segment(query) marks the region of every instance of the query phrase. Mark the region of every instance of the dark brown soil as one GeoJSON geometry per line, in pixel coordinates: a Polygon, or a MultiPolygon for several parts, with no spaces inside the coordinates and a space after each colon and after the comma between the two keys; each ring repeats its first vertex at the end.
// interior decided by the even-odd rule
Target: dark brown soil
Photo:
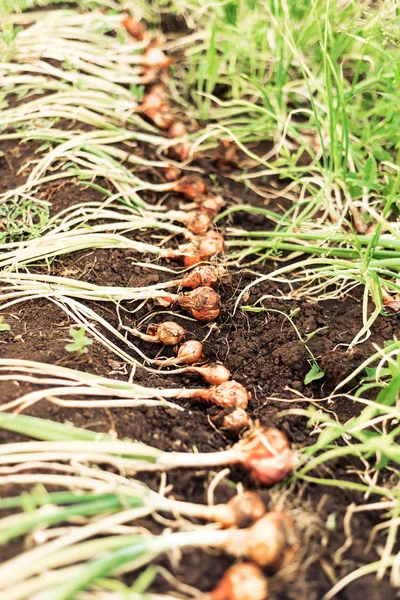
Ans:
{"type": "MultiPolygon", "coordinates": [[[[371,353],[374,343],[379,346],[400,333],[400,324],[395,317],[378,317],[368,341],[348,353],[344,349],[361,327],[361,305],[357,297],[311,305],[305,302],[267,301],[263,313],[232,312],[239,291],[254,279],[254,274],[245,270],[232,270],[219,288],[223,301],[223,309],[215,327],[201,324],[187,319],[185,313],[174,307],[175,319],[187,328],[190,337],[201,340],[208,336],[203,346],[210,361],[221,361],[230,369],[233,378],[245,385],[252,395],[249,410],[252,418],[264,425],[277,426],[286,432],[295,447],[300,448],[315,441],[305,417],[293,414],[285,415],[286,409],[307,408],[307,402],[296,400],[294,391],[314,400],[323,398],[371,353]],[[310,351],[325,372],[326,377],[306,387],[303,382],[311,364],[310,351]],[[304,347],[287,315],[296,309],[294,322],[302,337],[319,330],[304,347]],[[294,402],[283,402],[281,397],[292,398],[294,402]]],[[[349,504],[366,502],[361,495],[351,491],[293,482],[287,493],[261,489],[241,468],[231,468],[229,480],[260,492],[268,505],[275,506],[279,498],[284,497],[286,509],[293,511],[303,543],[302,567],[294,576],[285,572],[272,578],[271,588],[275,599],[320,600],[336,581],[359,566],[378,559],[379,536],[369,553],[365,551],[370,531],[378,521],[375,513],[358,513],[352,520],[353,543],[340,555],[336,552],[344,545],[343,519],[349,504]],[[325,524],[333,519],[337,525],[329,530],[325,524]]],[[[209,421],[213,411],[202,403],[182,401],[185,412],[158,407],[133,409],[61,409],[47,401],[36,404],[26,413],[62,422],[67,420],[79,426],[100,431],[115,431],[119,436],[136,439],[168,451],[217,451],[231,444],[209,421]]],[[[47,300],[31,300],[1,312],[5,322],[11,325],[11,331],[0,333],[0,357],[30,359],[79,369],[127,380],[130,368],[95,341],[86,355],[79,356],[65,351],[72,322],[59,307],[47,300]]],[[[125,250],[94,250],[66,256],[51,263],[51,272],[104,285],[139,286],[163,281],[169,277],[161,271],[134,266],[137,256],[125,250]]],[[[179,580],[202,590],[211,590],[232,560],[218,552],[187,551],[177,565],[166,558],[159,562],[171,569],[179,580]]],[[[40,144],[2,143],[0,161],[0,191],[13,188],[26,179],[29,161],[40,144]]],[[[212,471],[178,470],[167,475],[175,498],[206,503],[207,489],[216,473],[212,471]]],[[[101,199],[101,193],[69,180],[40,190],[41,197],[50,202],[52,214],[75,203],[101,199]]],[[[388,600],[396,596],[387,579],[377,583],[372,576],[360,579],[337,596],[343,600],[388,600]]],[[[148,386],[175,387],[205,385],[198,377],[191,375],[163,376],[137,368],[134,381],[148,386]]],[[[240,197],[243,202],[260,204],[260,199],[253,193],[247,193],[222,174],[217,180],[226,198],[240,197]]],[[[5,403],[33,389],[31,385],[9,381],[0,387],[0,402],[5,403]]],[[[261,215],[233,215],[230,223],[252,231],[268,226],[261,215]]],[[[360,408],[344,398],[328,406],[343,421],[357,414],[360,408]]],[[[133,317],[127,312],[121,313],[125,325],[132,326],[150,311],[154,313],[153,322],[161,321],[163,314],[150,303],[133,317]]],[[[117,327],[117,320],[113,304],[91,303],[91,307],[117,327]]],[[[215,501],[226,501],[235,491],[230,483],[223,482],[216,488],[215,501]]],[[[357,479],[349,473],[350,461],[343,460],[334,465],[336,478],[357,479]]],[[[140,350],[154,357],[160,348],[131,337],[140,350]]],[[[0,557],[4,560],[21,550],[21,543],[15,542],[2,549],[0,557]]],[[[271,283],[264,283],[251,290],[254,298],[271,291],[271,283]]],[[[166,592],[170,586],[159,576],[153,586],[154,591],[166,592]]],[[[156,490],[160,482],[159,475],[146,475],[142,478],[156,490]]],[[[0,430],[1,443],[16,441],[21,437],[0,430]]],[[[259,272],[268,272],[273,265],[257,266],[259,272]]],[[[20,493],[20,489],[3,490],[6,496],[20,493]]],[[[156,531],[152,522],[146,520],[146,526],[156,531]]],[[[136,237],[148,236],[148,232],[137,232],[136,237]]],[[[215,172],[215,166],[209,165],[209,172],[215,172]]]]}

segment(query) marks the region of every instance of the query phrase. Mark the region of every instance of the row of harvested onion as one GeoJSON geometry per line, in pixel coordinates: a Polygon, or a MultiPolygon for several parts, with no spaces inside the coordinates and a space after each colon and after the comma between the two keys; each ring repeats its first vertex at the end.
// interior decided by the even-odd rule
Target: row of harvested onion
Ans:
{"type": "MultiPolygon", "coordinates": [[[[191,313],[194,318],[203,322],[213,321],[218,317],[221,306],[220,296],[213,288],[219,281],[224,269],[215,265],[198,264],[215,258],[224,251],[224,237],[212,228],[213,220],[226,204],[221,196],[210,194],[206,183],[197,174],[180,178],[180,169],[172,165],[164,170],[165,179],[171,182],[171,190],[192,202],[183,207],[186,214],[180,213],[180,220],[186,224],[185,236],[188,241],[164,255],[168,258],[180,259],[186,267],[195,266],[179,283],[180,288],[192,288],[190,292],[179,293],[162,299],[160,303],[168,306],[174,302],[191,313]]],[[[183,389],[180,397],[194,397],[223,409],[211,420],[227,435],[238,436],[250,426],[250,420],[246,411],[251,395],[239,382],[230,379],[231,375],[225,364],[209,364],[204,356],[202,343],[195,340],[184,341],[187,331],[172,320],[155,325],[150,325],[145,334],[134,327],[130,332],[146,341],[175,347],[177,354],[174,358],[152,361],[160,366],[185,365],[181,372],[197,373],[212,387],[205,389],[183,389]]],[[[295,553],[295,539],[291,519],[285,514],[277,511],[264,515],[264,508],[254,518],[252,543],[254,547],[254,555],[248,553],[253,562],[244,562],[229,568],[214,591],[204,596],[211,600],[264,600],[269,597],[268,582],[260,567],[278,570],[293,560],[295,553]],[[257,559],[258,545],[267,542],[272,553],[265,562],[257,559]]],[[[170,105],[166,85],[162,80],[172,60],[161,51],[159,38],[152,40],[143,24],[128,16],[121,23],[134,38],[148,41],[143,57],[142,65],[144,78],[147,84],[141,110],[148,119],[172,138],[185,136],[187,132],[185,125],[176,120],[170,105]]],[[[260,448],[260,464],[253,476],[266,485],[272,485],[282,480],[294,466],[294,454],[285,435],[278,430],[270,429],[270,442],[267,448],[260,448]],[[274,458],[274,466],[269,469],[263,457],[266,451],[274,458]],[[280,468],[276,468],[276,458],[281,462],[280,468]]],[[[169,148],[169,154],[174,160],[186,161],[190,155],[191,145],[187,140],[169,148]]],[[[257,495],[252,493],[252,509],[256,506],[255,513],[262,502],[257,495]]]]}

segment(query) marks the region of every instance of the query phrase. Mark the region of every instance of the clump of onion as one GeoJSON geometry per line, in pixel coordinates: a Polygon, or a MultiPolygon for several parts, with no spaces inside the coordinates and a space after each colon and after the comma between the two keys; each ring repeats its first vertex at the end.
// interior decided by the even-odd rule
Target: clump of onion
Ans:
{"type": "Polygon", "coordinates": [[[168,96],[165,85],[162,83],[158,83],[150,86],[150,88],[143,98],[141,110],[153,123],[161,129],[168,129],[174,120],[173,116],[170,109],[168,96]]]}
{"type": "Polygon", "coordinates": [[[247,562],[236,564],[226,571],[216,588],[205,597],[211,600],[267,600],[269,594],[268,587],[268,583],[262,571],[257,565],[247,562]]]}
{"type": "Polygon", "coordinates": [[[213,386],[219,385],[226,382],[230,379],[231,375],[229,370],[225,366],[221,364],[212,364],[199,367],[191,367],[184,370],[187,372],[191,372],[195,373],[199,375],[208,383],[213,386]]]}
{"type": "MultiPolygon", "coordinates": [[[[169,359],[159,360],[152,360],[156,364],[165,366],[177,364],[185,364],[190,365],[204,361],[203,351],[203,347],[202,343],[195,340],[189,340],[181,345],[178,351],[177,356],[169,359]]],[[[176,397],[178,397],[180,390],[178,390],[176,397]]],[[[189,390],[183,390],[186,392],[189,390]]],[[[189,395],[188,397],[193,397],[189,395]]]]}
{"type": "Polygon", "coordinates": [[[147,333],[145,334],[136,329],[130,329],[130,332],[144,340],[149,342],[158,343],[168,346],[174,346],[180,343],[184,340],[186,333],[184,328],[178,324],[172,321],[167,321],[156,325],[149,325],[147,329],[147,333]]]}
{"type": "Polygon", "coordinates": [[[180,281],[180,286],[195,289],[201,287],[212,287],[218,284],[221,277],[226,271],[223,267],[211,265],[199,265],[194,268],[183,277],[180,281]]]}
{"type": "Polygon", "coordinates": [[[226,436],[236,438],[244,431],[250,427],[250,418],[244,409],[240,408],[228,407],[218,413],[218,414],[211,418],[212,421],[226,436]]]}
{"type": "Polygon", "coordinates": [[[207,322],[213,321],[218,317],[221,306],[221,300],[219,294],[209,287],[202,286],[191,291],[183,293],[178,295],[177,302],[180,307],[190,312],[195,319],[200,321],[207,322]]]}

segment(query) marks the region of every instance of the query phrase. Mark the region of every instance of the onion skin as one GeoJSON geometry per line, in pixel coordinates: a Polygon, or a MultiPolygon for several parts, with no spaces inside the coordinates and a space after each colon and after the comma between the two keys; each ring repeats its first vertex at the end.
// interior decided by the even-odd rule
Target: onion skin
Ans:
{"type": "Polygon", "coordinates": [[[221,300],[219,295],[211,288],[202,286],[190,292],[179,294],[177,301],[180,307],[189,311],[195,319],[204,322],[214,321],[218,317],[221,306],[221,300]]]}
{"type": "Polygon", "coordinates": [[[241,528],[247,528],[259,519],[265,514],[265,506],[259,495],[253,492],[244,492],[235,496],[227,503],[234,516],[231,523],[225,523],[225,527],[234,526],[241,528]]]}
{"type": "Polygon", "coordinates": [[[187,287],[193,289],[201,287],[212,287],[219,283],[220,277],[225,270],[222,268],[211,265],[201,265],[197,266],[184,276],[184,277],[181,281],[181,287],[187,287]]]}
{"type": "Polygon", "coordinates": [[[255,428],[250,434],[242,439],[236,446],[239,451],[243,453],[242,463],[250,472],[256,480],[265,485],[270,486],[282,481],[297,464],[297,455],[290,449],[290,444],[286,436],[280,431],[274,428],[255,428]]]}
{"type": "Polygon", "coordinates": [[[205,597],[211,600],[267,600],[269,596],[268,587],[268,583],[260,568],[252,563],[241,563],[233,566],[225,572],[217,587],[205,597]]]}
{"type": "MultiPolygon", "coordinates": [[[[187,160],[190,154],[191,149],[192,145],[189,141],[184,141],[169,148],[168,152],[170,156],[181,161],[187,160]]],[[[188,133],[186,128],[182,122],[175,121],[169,129],[168,133],[170,138],[183,137],[188,133]]]]}

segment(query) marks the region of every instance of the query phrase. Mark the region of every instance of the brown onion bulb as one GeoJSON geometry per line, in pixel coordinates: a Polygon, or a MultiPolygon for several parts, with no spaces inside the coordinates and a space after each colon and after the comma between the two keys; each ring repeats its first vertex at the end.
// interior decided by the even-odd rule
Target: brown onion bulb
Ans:
{"type": "Polygon", "coordinates": [[[250,418],[244,409],[240,408],[229,408],[223,410],[211,419],[213,422],[226,436],[236,438],[244,431],[250,427],[250,418]]]}
{"type": "Polygon", "coordinates": [[[202,343],[195,340],[189,340],[180,346],[177,356],[174,362],[177,363],[184,363],[190,365],[199,362],[203,359],[203,347],[202,343]]]}
{"type": "Polygon", "coordinates": [[[122,19],[121,24],[132,37],[137,40],[141,41],[149,35],[145,28],[144,24],[130,16],[127,16],[122,19]]]}
{"type": "Polygon", "coordinates": [[[224,408],[231,407],[240,408],[244,410],[247,408],[251,395],[240,383],[234,380],[230,380],[210,388],[208,391],[208,401],[216,405],[224,408]]]}
{"type": "Polygon", "coordinates": [[[183,194],[187,199],[191,199],[193,200],[205,194],[207,190],[207,184],[199,176],[193,175],[189,175],[183,177],[174,184],[174,186],[171,186],[171,190],[183,194]]]}
{"type": "Polygon", "coordinates": [[[188,214],[188,219],[186,223],[186,226],[189,231],[195,235],[205,235],[210,228],[212,224],[212,217],[208,212],[193,211],[188,214]]]}
{"type": "Polygon", "coordinates": [[[185,329],[177,323],[171,321],[167,321],[155,326],[154,325],[150,325],[147,330],[147,333],[154,336],[157,340],[164,345],[169,346],[174,346],[180,343],[184,340],[186,333],[185,329]]]}
{"type": "Polygon", "coordinates": [[[174,120],[174,118],[170,110],[169,101],[165,85],[161,83],[158,83],[151,86],[150,89],[143,98],[141,111],[148,117],[161,129],[168,129],[174,120]]]}
{"type": "Polygon", "coordinates": [[[182,253],[185,266],[193,266],[201,262],[209,259],[224,251],[224,239],[222,235],[211,229],[206,235],[196,238],[188,244],[186,245],[179,246],[179,251],[182,253]]]}
{"type": "Polygon", "coordinates": [[[295,534],[292,519],[287,515],[278,511],[273,511],[265,515],[247,530],[248,534],[246,542],[245,556],[249,558],[262,567],[267,567],[275,571],[280,569],[294,560],[298,543],[295,534]]]}
{"type": "Polygon", "coordinates": [[[216,588],[211,592],[208,595],[211,600],[267,600],[269,595],[268,588],[268,583],[260,568],[252,563],[241,563],[233,566],[226,571],[216,588]]]}
{"type": "Polygon", "coordinates": [[[169,165],[163,169],[164,175],[167,182],[175,181],[180,177],[181,171],[180,169],[171,165],[169,165]]]}
{"type": "Polygon", "coordinates": [[[239,449],[243,453],[242,464],[249,469],[251,473],[257,480],[265,485],[273,485],[283,480],[287,475],[297,464],[297,455],[290,449],[290,444],[285,434],[274,428],[255,428],[250,434],[242,439],[235,447],[239,449]]]}
{"type": "Polygon", "coordinates": [[[181,281],[181,287],[188,287],[194,289],[201,287],[212,287],[219,283],[220,277],[225,271],[225,269],[211,265],[199,265],[186,274],[181,281]]]}
{"type": "Polygon", "coordinates": [[[209,196],[200,200],[199,205],[199,210],[209,213],[213,217],[217,216],[220,211],[224,208],[226,204],[222,197],[218,195],[219,196],[209,196]]]}
{"type": "Polygon", "coordinates": [[[155,45],[156,46],[148,46],[143,56],[138,57],[138,64],[149,67],[156,67],[162,69],[166,68],[171,65],[173,61],[170,57],[166,56],[159,46],[155,45]]]}
{"type": "Polygon", "coordinates": [[[221,364],[213,364],[209,365],[206,365],[202,367],[194,367],[186,369],[189,372],[193,372],[199,375],[208,383],[213,386],[217,386],[229,380],[231,375],[229,370],[225,366],[221,364]]]}
{"type": "Polygon", "coordinates": [[[181,294],[179,294],[177,301],[180,307],[189,311],[195,319],[205,322],[209,322],[215,320],[219,314],[221,306],[221,300],[219,295],[212,288],[206,287],[200,287],[192,291],[181,294]]]}
{"type": "Polygon", "coordinates": [[[171,125],[171,126],[168,132],[170,138],[182,137],[186,135],[188,133],[186,128],[184,124],[182,122],[176,121],[171,125]]]}
{"type": "MultiPolygon", "coordinates": [[[[254,492],[244,492],[233,497],[225,506],[229,509],[230,516],[226,513],[224,522],[219,521],[225,527],[231,527],[235,526],[239,528],[246,528],[250,526],[265,514],[265,505],[259,495],[254,492]]],[[[224,505],[218,505],[214,508],[217,508],[224,505]]]]}

